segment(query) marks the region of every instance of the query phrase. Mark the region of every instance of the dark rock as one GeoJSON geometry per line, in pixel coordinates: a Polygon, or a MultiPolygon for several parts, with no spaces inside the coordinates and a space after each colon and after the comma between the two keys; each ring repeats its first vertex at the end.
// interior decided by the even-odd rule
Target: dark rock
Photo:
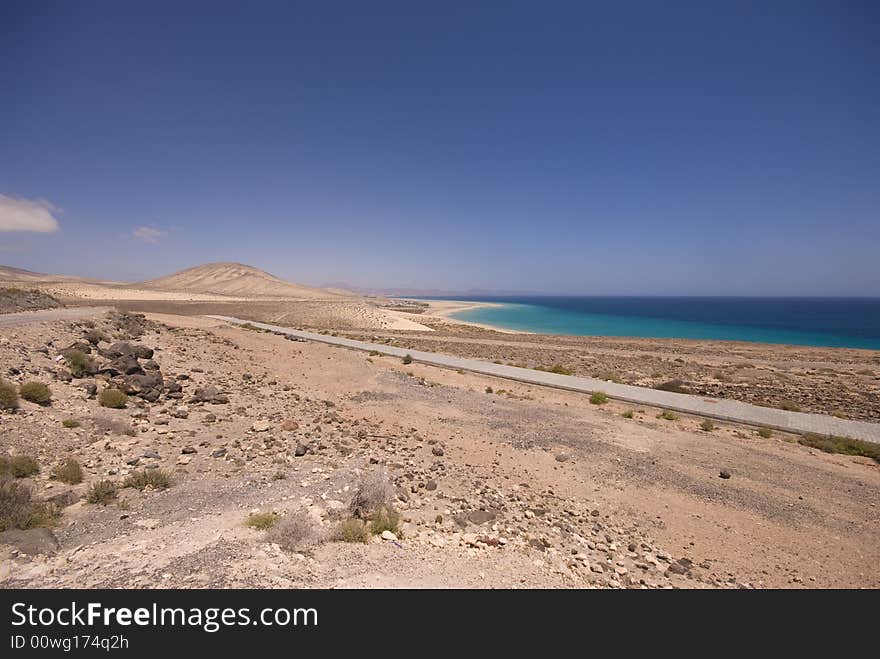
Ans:
{"type": "Polygon", "coordinates": [[[87,382],[77,385],[81,388],[84,389],[89,397],[95,397],[97,394],[97,385],[93,382],[87,382]]]}
{"type": "Polygon", "coordinates": [[[150,360],[154,357],[154,350],[146,346],[137,344],[132,347],[134,356],[139,359],[150,360]]]}
{"type": "Polygon", "coordinates": [[[228,397],[224,394],[220,393],[216,386],[206,386],[208,387],[198,388],[190,400],[192,402],[204,402],[218,404],[225,404],[229,402],[228,397]]]}
{"type": "Polygon", "coordinates": [[[569,458],[569,456],[565,453],[560,453],[555,456],[555,460],[558,462],[566,462],[569,458]]]}
{"type": "Polygon", "coordinates": [[[113,359],[125,356],[135,357],[135,351],[131,344],[125,341],[117,341],[99,353],[109,359],[113,359]]]}
{"type": "Polygon", "coordinates": [[[432,454],[439,457],[444,455],[444,451],[441,447],[437,446],[432,447],[432,454]]]}
{"type": "Polygon", "coordinates": [[[225,448],[219,448],[211,452],[211,457],[216,458],[224,457],[225,456],[227,452],[225,448]]]}
{"type": "Polygon", "coordinates": [[[429,491],[433,491],[437,489],[437,483],[433,480],[429,480],[425,485],[425,489],[429,491]]]}
{"type": "Polygon", "coordinates": [[[301,457],[305,455],[308,451],[308,447],[305,445],[300,443],[297,446],[294,453],[296,457],[301,457]]]}
{"type": "Polygon", "coordinates": [[[153,360],[147,360],[142,364],[142,368],[146,371],[155,371],[160,369],[159,364],[153,360]]]}
{"type": "Polygon", "coordinates": [[[190,446],[184,446],[182,450],[182,454],[193,454],[197,453],[197,451],[194,447],[190,446]]]}
{"type": "Polygon", "coordinates": [[[723,479],[730,479],[731,475],[729,471],[725,470],[721,470],[719,473],[719,477],[723,479]]]}

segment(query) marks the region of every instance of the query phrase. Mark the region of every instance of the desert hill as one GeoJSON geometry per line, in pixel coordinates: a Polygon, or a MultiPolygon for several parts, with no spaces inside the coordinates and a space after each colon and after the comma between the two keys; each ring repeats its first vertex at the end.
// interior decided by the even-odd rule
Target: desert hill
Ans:
{"type": "Polygon", "coordinates": [[[210,263],[183,270],[174,274],[141,283],[141,287],[161,290],[192,293],[203,293],[243,297],[275,297],[309,299],[338,299],[345,296],[343,292],[310,287],[288,282],[262,270],[241,263],[222,262],[210,263]]]}

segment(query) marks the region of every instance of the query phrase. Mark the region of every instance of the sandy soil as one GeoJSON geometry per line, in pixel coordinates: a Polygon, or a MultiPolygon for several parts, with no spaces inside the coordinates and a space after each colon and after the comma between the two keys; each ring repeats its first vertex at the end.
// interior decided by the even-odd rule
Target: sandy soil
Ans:
{"type": "MultiPolygon", "coordinates": [[[[33,454],[43,469],[26,480],[40,497],[72,492],[54,535],[60,545],[33,556],[0,544],[1,586],[440,587],[879,587],[880,467],[869,460],[819,453],[778,434],[765,440],[746,428],[724,423],[711,432],[700,431],[700,419],[657,420],[657,410],[616,404],[591,406],[583,396],[367,355],[325,345],[297,342],[189,315],[152,315],[157,324],[138,341],[152,348],[166,381],[182,384],[182,399],[134,400],[124,410],[101,409],[79,384],[60,380],[56,351],[82,335],[84,327],[59,323],[0,328],[0,360],[6,378],[16,381],[38,378],[51,383],[54,401],[49,408],[24,402],[18,413],[0,415],[0,452],[33,454]],[[330,532],[364,473],[382,466],[391,474],[404,520],[401,538],[361,544],[326,542],[304,552],[286,551],[243,523],[252,511],[308,511],[317,529],[330,532]],[[89,484],[104,477],[119,481],[131,470],[156,465],[172,473],[173,487],[151,492],[123,489],[118,502],[105,507],[81,499],[89,484]],[[85,483],[69,487],[50,478],[51,467],[71,455],[84,465],[85,483]],[[212,384],[228,394],[228,404],[189,402],[194,390],[212,384]],[[60,426],[67,417],[82,421],[78,429],[60,426]]],[[[699,360],[714,358],[711,350],[684,354],[699,360]]]]}

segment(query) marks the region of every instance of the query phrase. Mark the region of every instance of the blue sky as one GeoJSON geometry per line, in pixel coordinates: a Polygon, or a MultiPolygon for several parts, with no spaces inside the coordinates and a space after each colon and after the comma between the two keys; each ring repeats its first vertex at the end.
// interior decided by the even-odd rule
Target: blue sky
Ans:
{"type": "Polygon", "coordinates": [[[480,288],[592,294],[880,295],[880,11],[873,2],[505,2],[501,3],[263,2],[244,3],[5,2],[0,30],[0,263],[42,271],[138,280],[209,261],[242,261],[299,282],[455,289],[480,288]]]}

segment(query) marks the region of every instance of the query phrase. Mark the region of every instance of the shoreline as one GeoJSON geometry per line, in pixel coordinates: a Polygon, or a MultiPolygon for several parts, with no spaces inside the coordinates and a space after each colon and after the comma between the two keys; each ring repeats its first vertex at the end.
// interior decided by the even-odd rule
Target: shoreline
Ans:
{"type": "Polygon", "coordinates": [[[428,304],[428,308],[423,317],[431,317],[457,324],[484,329],[506,334],[535,334],[537,333],[521,330],[516,330],[488,324],[463,320],[455,317],[452,314],[479,308],[494,307],[503,307],[503,303],[496,303],[459,300],[436,300],[412,298],[394,298],[409,301],[428,304]]]}

